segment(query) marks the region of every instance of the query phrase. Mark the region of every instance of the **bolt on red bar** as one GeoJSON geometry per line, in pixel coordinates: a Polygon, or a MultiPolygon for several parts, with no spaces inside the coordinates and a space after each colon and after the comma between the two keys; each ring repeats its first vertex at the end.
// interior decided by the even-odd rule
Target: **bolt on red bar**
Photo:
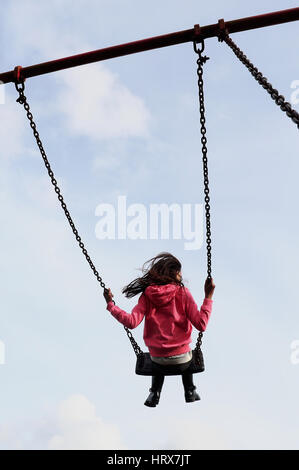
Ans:
{"type": "Polygon", "coordinates": [[[299,20],[299,7],[290,9],[224,22],[220,20],[215,24],[199,27],[190,29],[119,45],[93,51],[43,63],[26,67],[19,67],[16,72],[13,70],[0,74],[0,82],[5,83],[14,82],[16,79],[16,73],[24,79],[73,67],[104,60],[145,51],[193,41],[199,39],[203,39],[218,36],[219,30],[224,24],[228,33],[234,33],[299,20]],[[198,36],[198,28],[200,32],[200,36],[198,36]]]}

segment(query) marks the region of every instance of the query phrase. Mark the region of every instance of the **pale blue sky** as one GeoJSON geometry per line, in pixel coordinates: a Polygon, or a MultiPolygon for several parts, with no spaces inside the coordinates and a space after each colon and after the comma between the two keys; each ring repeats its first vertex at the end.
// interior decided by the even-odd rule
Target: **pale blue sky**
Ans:
{"type": "MultiPolygon", "coordinates": [[[[0,105],[1,121],[1,268],[0,281],[2,301],[0,335],[6,350],[5,364],[1,365],[0,448],[24,448],[231,449],[298,449],[298,402],[299,366],[290,363],[291,342],[299,338],[297,295],[298,230],[297,206],[298,184],[298,129],[278,108],[226,45],[214,39],[206,40],[206,53],[210,58],[204,70],[211,205],[212,247],[212,272],[216,285],[212,316],[203,340],[206,372],[194,376],[202,401],[186,405],[180,377],[167,377],[159,406],[152,410],[143,406],[151,380],[134,375],[135,356],[121,325],[106,311],[102,292],[82,256],[55,197],[25,117],[12,84],[5,86],[6,103],[0,105]]],[[[26,93],[39,129],[40,135],[77,227],[103,279],[113,290],[117,304],[129,313],[139,298],[125,299],[120,290],[140,273],[137,268],[160,251],[170,251],[181,260],[183,276],[199,307],[203,300],[203,286],[206,275],[206,253],[204,247],[196,251],[184,250],[184,240],[100,240],[95,237],[96,207],[102,202],[116,205],[118,195],[126,195],[129,203],[201,204],[203,196],[195,54],[191,43],[142,53],[26,80],[26,93]]],[[[1,6],[1,67],[3,71],[112,45],[217,22],[220,17],[229,20],[295,7],[295,2],[286,0],[245,2],[212,0],[202,7],[198,1],[129,1],[13,0],[1,6]]],[[[231,37],[289,102],[292,82],[298,79],[298,22],[235,34],[231,37]]],[[[143,349],[142,325],[133,332],[143,349]]]]}

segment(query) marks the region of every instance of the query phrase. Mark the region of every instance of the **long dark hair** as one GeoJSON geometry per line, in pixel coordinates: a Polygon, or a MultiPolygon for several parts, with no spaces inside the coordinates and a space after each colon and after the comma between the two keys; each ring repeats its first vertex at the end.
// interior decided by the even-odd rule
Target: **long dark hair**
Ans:
{"type": "Polygon", "coordinates": [[[124,293],[127,298],[133,297],[139,293],[145,291],[146,287],[153,284],[160,285],[175,283],[179,285],[184,286],[183,282],[176,279],[177,272],[181,271],[181,263],[177,258],[170,253],[166,252],[163,252],[145,262],[140,270],[145,274],[141,277],[138,277],[125,287],[123,288],[122,293],[124,293]],[[148,265],[148,267],[144,266],[148,265]]]}

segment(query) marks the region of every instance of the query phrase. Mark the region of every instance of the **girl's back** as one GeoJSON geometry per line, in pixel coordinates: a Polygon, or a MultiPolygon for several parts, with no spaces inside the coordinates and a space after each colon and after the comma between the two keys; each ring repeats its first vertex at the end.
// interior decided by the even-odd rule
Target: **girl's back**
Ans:
{"type": "Polygon", "coordinates": [[[198,308],[188,288],[175,284],[170,283],[165,285],[154,285],[148,286],[143,294],[145,296],[147,305],[145,317],[144,334],[144,340],[152,356],[165,356],[176,355],[184,353],[190,350],[189,345],[191,341],[192,323],[199,331],[204,331],[208,323],[212,308],[212,299],[205,298],[200,310],[198,308]]]}

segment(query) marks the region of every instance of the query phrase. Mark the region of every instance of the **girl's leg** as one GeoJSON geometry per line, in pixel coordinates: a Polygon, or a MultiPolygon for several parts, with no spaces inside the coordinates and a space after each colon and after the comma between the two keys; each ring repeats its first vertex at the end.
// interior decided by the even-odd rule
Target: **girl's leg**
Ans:
{"type": "Polygon", "coordinates": [[[182,380],[185,391],[187,389],[193,389],[195,386],[193,382],[193,374],[187,373],[189,372],[186,372],[182,373],[182,380]]]}
{"type": "Polygon", "coordinates": [[[182,380],[184,388],[185,394],[185,401],[188,402],[193,402],[199,400],[200,400],[200,398],[196,391],[196,387],[193,382],[193,374],[192,374],[186,372],[182,373],[182,380]]]}
{"type": "Polygon", "coordinates": [[[154,375],[156,376],[152,376],[152,385],[150,389],[149,388],[150,393],[147,399],[144,404],[145,405],[150,407],[154,407],[159,403],[160,395],[164,381],[164,375],[154,375]]]}
{"type": "Polygon", "coordinates": [[[164,381],[165,376],[163,375],[154,375],[156,376],[152,376],[152,382],[151,391],[155,392],[156,391],[161,392],[161,391],[164,381]]]}

